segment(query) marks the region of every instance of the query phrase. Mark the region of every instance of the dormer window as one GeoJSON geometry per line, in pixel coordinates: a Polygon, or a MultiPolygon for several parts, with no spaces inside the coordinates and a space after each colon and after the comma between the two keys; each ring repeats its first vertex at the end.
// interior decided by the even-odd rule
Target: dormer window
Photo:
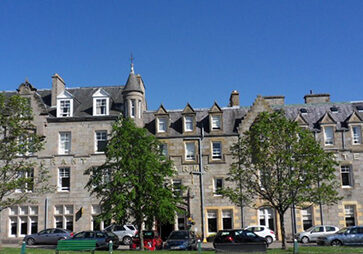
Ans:
{"type": "Polygon", "coordinates": [[[215,115],[211,116],[212,131],[213,130],[220,130],[221,128],[221,116],[219,115],[215,115]]]}
{"type": "Polygon", "coordinates": [[[100,87],[93,95],[93,115],[96,116],[109,115],[109,95],[106,91],[101,88],[100,87]]]}
{"type": "Polygon", "coordinates": [[[57,98],[57,117],[72,117],[73,115],[73,95],[71,94],[67,91],[64,91],[58,95],[57,98]]]}
{"type": "Polygon", "coordinates": [[[161,132],[166,132],[167,130],[167,118],[163,117],[158,117],[160,118],[157,118],[158,123],[157,127],[158,125],[158,130],[159,134],[161,132]]]}
{"type": "Polygon", "coordinates": [[[193,131],[193,117],[191,116],[185,116],[185,131],[193,131]]]}
{"type": "Polygon", "coordinates": [[[332,126],[327,126],[325,127],[324,128],[324,141],[325,145],[334,145],[334,130],[332,126]]]}

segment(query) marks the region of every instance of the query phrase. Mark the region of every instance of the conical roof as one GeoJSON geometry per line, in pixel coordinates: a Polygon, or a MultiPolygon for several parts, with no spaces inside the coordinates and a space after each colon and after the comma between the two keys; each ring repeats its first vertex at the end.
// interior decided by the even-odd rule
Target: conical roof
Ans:
{"type": "Polygon", "coordinates": [[[129,75],[128,79],[123,91],[126,92],[136,91],[139,92],[143,93],[143,90],[141,89],[141,85],[136,76],[133,70],[133,66],[132,65],[131,71],[129,75]]]}

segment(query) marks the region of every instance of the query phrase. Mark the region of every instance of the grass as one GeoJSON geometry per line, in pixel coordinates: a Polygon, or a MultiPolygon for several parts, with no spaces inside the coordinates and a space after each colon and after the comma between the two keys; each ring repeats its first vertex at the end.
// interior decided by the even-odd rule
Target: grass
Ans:
{"type": "MultiPolygon", "coordinates": [[[[363,247],[323,247],[314,246],[310,247],[299,247],[299,254],[318,254],[322,253],[347,254],[354,254],[363,253],[363,247]]],[[[54,254],[56,250],[52,249],[27,248],[26,254],[54,254]]],[[[199,251],[156,251],[152,253],[171,254],[197,254],[199,251]]],[[[282,250],[277,248],[275,249],[270,249],[265,253],[270,254],[289,254],[293,253],[292,247],[287,250],[282,250]]],[[[20,247],[18,248],[4,248],[0,250],[0,254],[20,254],[20,247]]],[[[115,254],[133,254],[148,253],[148,251],[143,252],[139,251],[117,250],[112,252],[115,254]]],[[[71,254],[90,253],[88,252],[80,252],[62,251],[61,254],[71,254]]],[[[96,251],[95,254],[107,254],[109,251],[96,251]]],[[[214,251],[202,251],[202,254],[210,254],[215,253],[214,251]]]]}

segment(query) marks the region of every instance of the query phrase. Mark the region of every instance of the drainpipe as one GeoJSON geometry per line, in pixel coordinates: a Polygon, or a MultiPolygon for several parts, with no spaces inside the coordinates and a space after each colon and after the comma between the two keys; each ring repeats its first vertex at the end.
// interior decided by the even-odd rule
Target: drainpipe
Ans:
{"type": "Polygon", "coordinates": [[[44,229],[46,229],[48,224],[48,210],[49,202],[48,197],[46,197],[45,202],[45,211],[44,215],[45,213],[44,224],[44,229]]]}
{"type": "MultiPolygon", "coordinates": [[[[321,225],[324,225],[324,219],[322,205],[320,198],[319,199],[319,207],[320,213],[321,225]]],[[[317,131],[314,131],[314,136],[316,142],[317,140],[317,131]]],[[[318,189],[320,186],[320,182],[318,179],[318,189]]]]}

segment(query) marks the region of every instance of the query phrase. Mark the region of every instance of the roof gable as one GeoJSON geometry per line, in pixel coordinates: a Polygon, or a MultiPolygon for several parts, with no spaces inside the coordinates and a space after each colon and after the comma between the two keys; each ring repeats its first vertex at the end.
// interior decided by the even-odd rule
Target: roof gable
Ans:
{"type": "Polygon", "coordinates": [[[355,111],[349,116],[348,117],[346,121],[348,123],[358,123],[362,122],[362,120],[359,115],[359,113],[358,115],[355,111]]]}
{"type": "Polygon", "coordinates": [[[103,88],[99,88],[92,96],[93,98],[98,97],[110,97],[109,93],[106,92],[103,88]]]}
{"type": "Polygon", "coordinates": [[[155,114],[156,115],[166,115],[169,113],[167,111],[162,104],[161,104],[155,114]]]}
{"type": "Polygon", "coordinates": [[[297,115],[294,121],[298,123],[300,125],[308,125],[308,121],[306,121],[306,120],[302,114],[301,113],[297,115]]]}
{"type": "Polygon", "coordinates": [[[214,103],[210,109],[209,112],[212,113],[218,113],[222,112],[221,108],[220,107],[217,103],[218,102],[214,102],[214,103]]]}
{"type": "Polygon", "coordinates": [[[326,112],[318,122],[321,124],[336,124],[337,122],[334,117],[329,113],[331,112],[326,112]]]}
{"type": "Polygon", "coordinates": [[[195,114],[195,111],[194,110],[188,102],[187,104],[182,112],[182,114],[195,114]]]}
{"type": "Polygon", "coordinates": [[[71,93],[66,90],[62,91],[57,97],[57,99],[73,99],[74,97],[71,93]]]}

